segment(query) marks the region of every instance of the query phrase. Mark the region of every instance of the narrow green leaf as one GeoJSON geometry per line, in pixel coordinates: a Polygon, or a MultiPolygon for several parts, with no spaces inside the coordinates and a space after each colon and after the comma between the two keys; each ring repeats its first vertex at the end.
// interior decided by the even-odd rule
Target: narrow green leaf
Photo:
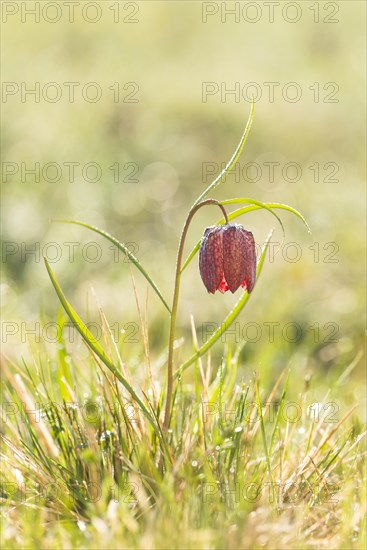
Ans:
{"type": "Polygon", "coordinates": [[[288,371],[287,377],[284,385],[283,390],[278,409],[274,426],[271,438],[269,450],[269,454],[271,455],[275,441],[275,438],[276,434],[283,412],[284,403],[288,385],[290,375],[290,371],[288,371]]]}
{"type": "Polygon", "coordinates": [[[236,198],[232,199],[229,199],[221,201],[220,200],[220,204],[224,205],[229,204],[253,204],[259,207],[268,211],[276,218],[280,225],[282,229],[283,235],[283,240],[285,237],[285,232],[283,224],[280,218],[275,212],[264,203],[263,202],[252,199],[246,198],[236,198]]]}
{"type": "Polygon", "coordinates": [[[196,200],[193,205],[194,206],[203,200],[213,189],[219,185],[226,174],[231,170],[233,166],[236,162],[241,154],[248,137],[253,120],[254,116],[254,101],[252,101],[251,109],[250,113],[244,132],[238,145],[233,155],[230,160],[222,171],[217,177],[196,200]]]}
{"type": "MultiPolygon", "coordinates": [[[[185,370],[200,357],[206,353],[217,341],[221,336],[230,326],[238,316],[242,310],[249,298],[248,292],[244,291],[240,298],[231,311],[218,328],[203,346],[186,361],[181,366],[174,374],[174,379],[181,375],[184,370],[185,370]]],[[[258,279],[261,272],[265,257],[272,234],[271,230],[264,244],[257,266],[256,274],[258,279]]]]}
{"type": "Polygon", "coordinates": [[[255,383],[256,393],[256,397],[258,408],[260,423],[261,430],[266,461],[269,477],[270,478],[274,502],[276,502],[275,497],[275,490],[272,478],[272,473],[268,448],[266,438],[265,428],[260,397],[258,383],[256,379],[255,383]]]}
{"type": "Polygon", "coordinates": [[[52,283],[63,307],[72,322],[86,343],[123,385],[140,408],[150,423],[156,433],[160,436],[160,432],[153,418],[144,404],[134,390],[107,356],[102,348],[69,303],[66,298],[60,286],[57,281],[55,276],[46,258],[44,258],[45,264],[52,283]]]}
{"type": "Polygon", "coordinates": [[[51,220],[58,223],[65,223],[77,225],[84,227],[99,234],[107,239],[111,242],[127,256],[132,263],[133,263],[146,279],[152,287],[168,311],[171,313],[171,310],[167,303],[163,297],[158,287],[147,272],[142,266],[138,259],[130,252],[126,246],[111,235],[103,230],[96,227],[83,222],[71,220],[57,219],[58,220],[51,220]]]}

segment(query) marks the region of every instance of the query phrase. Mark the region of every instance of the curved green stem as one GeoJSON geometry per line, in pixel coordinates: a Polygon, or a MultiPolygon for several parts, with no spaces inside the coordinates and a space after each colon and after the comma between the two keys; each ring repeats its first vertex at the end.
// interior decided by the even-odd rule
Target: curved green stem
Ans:
{"type": "Polygon", "coordinates": [[[222,211],[227,224],[228,222],[228,217],[225,209],[216,199],[207,199],[194,205],[191,209],[185,222],[181,235],[177,254],[175,280],[174,289],[173,300],[171,312],[168,351],[167,382],[167,393],[163,426],[164,433],[168,430],[170,418],[173,386],[173,351],[175,334],[175,330],[179,293],[181,274],[181,267],[184,245],[189,226],[194,215],[201,207],[212,204],[218,206],[222,211]]]}

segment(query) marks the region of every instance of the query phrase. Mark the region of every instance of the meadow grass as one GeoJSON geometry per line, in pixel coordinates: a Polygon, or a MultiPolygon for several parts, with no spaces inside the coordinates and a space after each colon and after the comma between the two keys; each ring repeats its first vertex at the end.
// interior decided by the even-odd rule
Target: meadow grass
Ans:
{"type": "MultiPolygon", "coordinates": [[[[346,410],[335,406],[335,395],[343,404],[342,387],[336,379],[334,390],[326,393],[322,402],[315,401],[312,379],[296,380],[287,367],[282,371],[273,386],[268,389],[255,372],[248,380],[239,380],[240,347],[233,353],[226,345],[220,364],[214,366],[209,358],[195,362],[193,376],[183,374],[175,380],[172,412],[167,437],[168,452],[164,448],[157,434],[125,388],[92,351],[87,361],[68,355],[66,343],[61,341],[52,362],[40,348],[31,362],[15,363],[4,360],[3,424],[2,428],[3,492],[2,542],[5,548],[228,548],[365,548],[365,467],[364,434],[357,407],[346,410]]],[[[162,416],[165,387],[156,365],[150,365],[148,356],[142,381],[142,399],[155,418],[162,416]]],[[[130,377],[104,319],[104,342],[126,377],[130,377]]],[[[344,384],[359,361],[358,356],[343,378],[344,384]]]]}

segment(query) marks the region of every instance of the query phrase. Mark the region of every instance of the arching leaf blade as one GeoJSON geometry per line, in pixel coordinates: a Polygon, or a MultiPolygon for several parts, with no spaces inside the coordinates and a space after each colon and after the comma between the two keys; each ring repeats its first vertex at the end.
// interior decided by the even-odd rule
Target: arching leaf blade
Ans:
{"type": "MultiPolygon", "coordinates": [[[[296,209],[286,204],[280,203],[264,203],[257,201],[253,199],[243,198],[232,198],[234,199],[229,199],[221,201],[220,202],[222,205],[229,204],[243,203],[250,204],[257,206],[257,208],[264,208],[267,210],[277,209],[281,209],[292,213],[301,220],[307,229],[308,233],[312,233],[311,232],[310,228],[306,220],[302,214],[296,209]]],[[[252,208],[253,211],[256,208],[252,208]]]]}
{"type": "Polygon", "coordinates": [[[142,274],[151,286],[162,302],[167,310],[171,313],[171,310],[163,296],[160,291],[158,287],[136,257],[128,249],[124,244],[119,241],[114,237],[105,231],[98,228],[98,227],[79,221],[75,220],[71,220],[57,219],[58,220],[51,220],[58,223],[64,223],[77,225],[88,229],[97,233],[103,237],[107,239],[125,254],[129,259],[137,268],[142,274]]]}
{"type": "Polygon", "coordinates": [[[240,156],[242,152],[248,137],[254,117],[255,105],[253,100],[251,105],[251,109],[250,114],[247,121],[245,129],[242,135],[239,143],[234,153],[229,161],[225,167],[221,172],[215,179],[196,200],[193,205],[194,206],[200,202],[216,187],[221,183],[222,179],[232,168],[237,161],[240,156]]]}
{"type": "Polygon", "coordinates": [[[108,357],[102,348],[69,303],[66,298],[46,258],[44,258],[45,264],[50,278],[54,288],[63,307],[73,324],[80,334],[83,339],[92,350],[101,360],[105,365],[123,385],[134,400],[139,406],[142,412],[146,417],[159,437],[160,431],[144,403],[141,400],[135,391],[108,357]]]}

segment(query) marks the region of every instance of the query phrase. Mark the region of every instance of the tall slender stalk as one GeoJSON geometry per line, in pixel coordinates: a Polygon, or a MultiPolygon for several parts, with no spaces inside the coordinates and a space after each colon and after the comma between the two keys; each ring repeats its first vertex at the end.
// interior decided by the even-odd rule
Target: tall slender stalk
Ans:
{"type": "Polygon", "coordinates": [[[228,223],[228,217],[225,209],[216,199],[207,199],[194,205],[189,212],[182,231],[179,244],[176,262],[176,268],[173,299],[171,311],[168,350],[167,383],[167,391],[163,429],[164,433],[168,430],[171,412],[171,408],[173,385],[173,351],[175,334],[175,330],[179,293],[181,274],[181,268],[184,245],[188,229],[192,219],[196,212],[202,207],[208,205],[216,205],[222,210],[226,223],[228,223]]]}

